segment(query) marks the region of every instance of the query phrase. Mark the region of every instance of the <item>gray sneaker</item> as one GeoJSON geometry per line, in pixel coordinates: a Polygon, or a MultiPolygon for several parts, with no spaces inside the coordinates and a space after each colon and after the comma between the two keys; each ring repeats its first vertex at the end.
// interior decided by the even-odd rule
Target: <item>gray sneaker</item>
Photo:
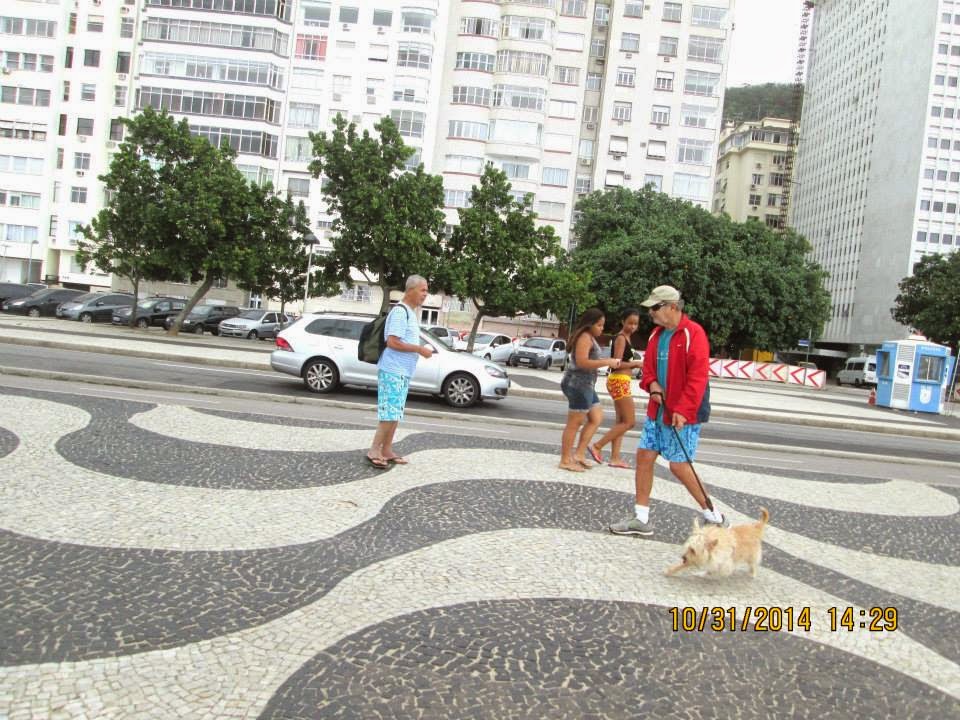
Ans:
{"type": "Polygon", "coordinates": [[[649,522],[644,523],[634,517],[620,522],[614,523],[609,526],[609,531],[614,534],[619,535],[646,536],[651,536],[654,531],[653,525],[649,522]]]}
{"type": "Polygon", "coordinates": [[[716,522],[708,520],[701,515],[702,525],[705,526],[714,526],[726,528],[730,526],[730,522],[726,516],[721,514],[721,522],[716,522]]]}

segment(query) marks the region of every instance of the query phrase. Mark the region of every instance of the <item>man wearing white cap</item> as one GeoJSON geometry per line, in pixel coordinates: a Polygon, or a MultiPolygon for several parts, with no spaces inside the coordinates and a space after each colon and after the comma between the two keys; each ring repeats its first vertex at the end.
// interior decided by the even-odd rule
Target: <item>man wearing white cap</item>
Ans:
{"type": "Polygon", "coordinates": [[[705,522],[725,526],[726,521],[722,514],[709,508],[706,496],[691,465],[698,444],[701,425],[709,417],[709,402],[707,398],[709,367],[709,341],[703,328],[683,313],[684,303],[678,290],[670,285],[657,286],[642,303],[656,327],[650,335],[645,354],[641,388],[650,395],[642,436],[638,444],[635,481],[636,488],[635,517],[611,525],[609,529],[613,534],[647,536],[654,534],[649,517],[649,501],[653,483],[655,461],[661,454],[670,464],[671,471],[683,484],[702,510],[705,522]]]}

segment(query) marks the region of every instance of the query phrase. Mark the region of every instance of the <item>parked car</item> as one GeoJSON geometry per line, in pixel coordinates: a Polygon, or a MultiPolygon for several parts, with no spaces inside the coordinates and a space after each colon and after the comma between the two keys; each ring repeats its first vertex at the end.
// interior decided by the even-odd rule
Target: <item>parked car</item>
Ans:
{"type": "Polygon", "coordinates": [[[549,369],[554,365],[559,366],[561,370],[565,369],[567,357],[566,342],[560,339],[543,337],[530,337],[520,343],[507,361],[508,366],[528,365],[536,368],[549,369]]]}
{"type": "Polygon", "coordinates": [[[876,356],[860,356],[847,359],[843,368],[838,373],[836,380],[838,386],[845,384],[851,384],[858,387],[865,385],[871,385],[875,386],[877,383],[876,368],[876,356]]]}
{"type": "Polygon", "coordinates": [[[453,349],[457,349],[457,342],[460,338],[460,331],[450,328],[439,326],[426,327],[426,331],[435,336],[449,348],[453,349]]]}
{"type": "MultiPolygon", "coordinates": [[[[354,315],[338,313],[307,314],[293,325],[281,331],[276,340],[276,348],[271,355],[271,366],[277,371],[300,377],[311,392],[330,393],[342,384],[373,388],[377,387],[377,366],[358,360],[358,341],[363,327],[373,320],[373,316],[354,315]]],[[[420,343],[430,345],[435,352],[431,358],[419,358],[410,386],[411,392],[434,394],[441,397],[453,408],[467,408],[485,399],[501,399],[507,395],[510,382],[506,371],[494,364],[468,354],[451,351],[433,335],[423,331],[420,343]]]]}
{"type": "Polygon", "coordinates": [[[58,318],[77,320],[84,322],[107,322],[111,321],[113,313],[122,307],[129,307],[133,302],[133,296],[128,293],[93,292],[78,296],[60,304],[55,311],[58,318]]]}
{"type": "MultiPolygon", "coordinates": [[[[186,300],[170,297],[151,297],[139,301],[136,305],[135,326],[145,328],[152,326],[163,326],[166,319],[182,311],[186,304],[186,300]]],[[[131,307],[123,307],[115,310],[112,315],[112,324],[128,324],[131,312],[131,307]]]]}
{"type": "MultiPolygon", "coordinates": [[[[215,335],[219,335],[219,323],[224,320],[235,317],[242,311],[237,306],[217,305],[199,305],[194,307],[184,320],[181,326],[181,331],[203,335],[205,331],[215,335]]],[[[176,316],[172,316],[165,319],[164,328],[169,329],[174,323],[176,316]]]]}
{"type": "Polygon", "coordinates": [[[33,283],[28,284],[5,282],[0,282],[0,307],[6,300],[16,300],[33,294],[47,286],[33,283]]]}
{"type": "Polygon", "coordinates": [[[278,332],[289,324],[290,320],[286,315],[273,311],[258,309],[248,309],[236,316],[222,321],[219,325],[219,332],[221,336],[243,337],[251,339],[263,339],[276,337],[278,332]]]}
{"type": "Polygon", "coordinates": [[[45,288],[36,290],[33,294],[14,300],[5,301],[2,309],[6,312],[27,315],[32,317],[45,316],[54,317],[58,305],[73,298],[85,294],[84,291],[62,288],[45,288]]]}
{"type": "Polygon", "coordinates": [[[484,359],[496,362],[506,363],[515,350],[515,345],[513,340],[505,335],[490,333],[478,333],[475,338],[473,349],[473,354],[484,359]]]}

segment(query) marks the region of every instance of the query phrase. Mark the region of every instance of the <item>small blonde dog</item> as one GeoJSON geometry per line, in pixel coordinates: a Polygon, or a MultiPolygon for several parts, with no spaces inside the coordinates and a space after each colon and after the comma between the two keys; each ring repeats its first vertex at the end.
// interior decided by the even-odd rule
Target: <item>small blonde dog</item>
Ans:
{"type": "Polygon", "coordinates": [[[702,527],[695,519],[692,533],[684,544],[681,562],[667,569],[664,573],[669,576],[684,570],[704,570],[708,575],[726,577],[732,574],[739,565],[745,565],[749,568],[751,576],[755,576],[762,557],[762,536],[769,519],[768,509],[760,507],[761,518],[757,522],[726,528],[715,526],[702,527]]]}

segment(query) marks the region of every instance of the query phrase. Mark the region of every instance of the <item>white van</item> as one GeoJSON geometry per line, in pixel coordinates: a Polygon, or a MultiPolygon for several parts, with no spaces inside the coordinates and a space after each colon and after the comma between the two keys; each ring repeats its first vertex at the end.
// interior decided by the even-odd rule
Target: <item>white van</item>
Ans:
{"type": "Polygon", "coordinates": [[[870,385],[875,386],[877,382],[876,371],[876,360],[875,356],[861,356],[848,358],[843,369],[839,371],[836,381],[837,385],[850,384],[858,387],[864,385],[870,385]]]}

